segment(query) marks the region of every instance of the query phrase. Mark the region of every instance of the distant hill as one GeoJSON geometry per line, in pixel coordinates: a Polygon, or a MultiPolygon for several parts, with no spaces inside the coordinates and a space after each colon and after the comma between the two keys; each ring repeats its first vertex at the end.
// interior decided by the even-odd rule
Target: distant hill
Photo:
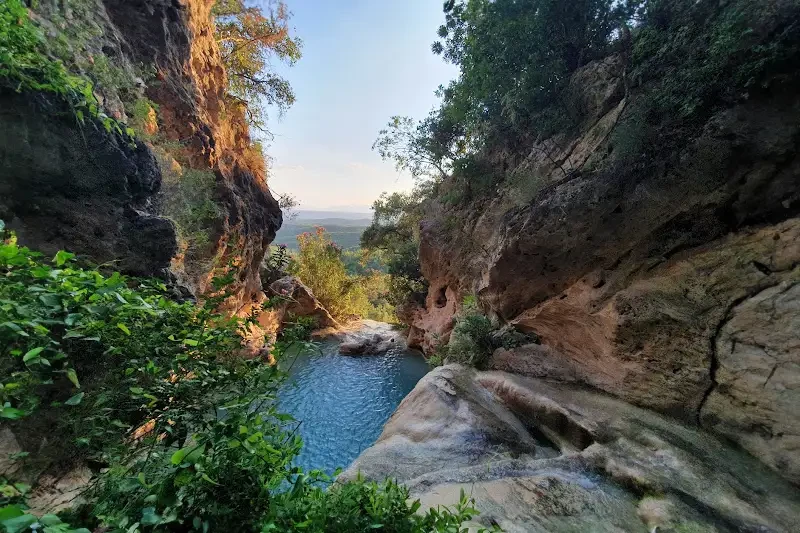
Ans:
{"type": "Polygon", "coordinates": [[[314,220],[312,221],[331,219],[358,220],[367,220],[371,219],[372,215],[371,211],[347,211],[325,210],[299,210],[294,214],[293,222],[314,220]]]}
{"type": "Polygon", "coordinates": [[[313,232],[318,225],[325,228],[333,241],[344,249],[356,249],[360,247],[360,236],[372,220],[368,217],[352,219],[334,217],[309,219],[303,219],[298,216],[295,220],[286,221],[277,233],[274,244],[285,244],[291,249],[297,249],[297,236],[305,232],[313,232]]]}

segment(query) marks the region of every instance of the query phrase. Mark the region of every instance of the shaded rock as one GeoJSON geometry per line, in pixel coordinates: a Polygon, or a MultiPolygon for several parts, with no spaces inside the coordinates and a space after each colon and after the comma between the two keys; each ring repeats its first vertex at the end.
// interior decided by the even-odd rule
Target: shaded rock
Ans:
{"type": "Polygon", "coordinates": [[[21,243],[50,255],[61,249],[73,251],[99,264],[113,262],[116,268],[137,275],[163,275],[177,249],[176,229],[171,221],[153,215],[149,203],[161,185],[161,172],[153,155],[141,142],[132,147],[119,135],[109,133],[90,120],[79,130],[68,108],[53,98],[39,94],[20,94],[0,88],[0,211],[0,216],[17,235],[21,243]]]}
{"type": "Polygon", "coordinates": [[[180,143],[189,168],[214,172],[216,183],[214,199],[220,214],[209,229],[211,245],[198,256],[174,258],[172,267],[182,282],[199,295],[208,291],[212,277],[210,270],[214,265],[223,265],[236,258],[238,274],[229,288],[233,293],[220,310],[232,314],[246,313],[251,304],[260,302],[262,289],[259,268],[270,243],[282,222],[281,211],[267,184],[263,155],[252,141],[243,108],[227,99],[228,81],[213,29],[211,11],[216,0],[195,0],[183,2],[168,0],[102,0],[102,5],[125,54],[133,63],[146,65],[158,72],[158,80],[145,88],[146,96],[158,105],[159,133],[170,141],[180,143]]]}
{"type": "Polygon", "coordinates": [[[13,432],[8,428],[0,428],[0,476],[14,479],[21,468],[20,462],[14,459],[14,455],[23,451],[13,432]]]}
{"type": "Polygon", "coordinates": [[[498,372],[478,372],[455,364],[437,369],[421,380],[392,416],[377,443],[365,451],[342,475],[340,480],[351,479],[359,472],[372,480],[390,476],[406,483],[424,506],[453,505],[461,488],[475,499],[481,525],[497,523],[508,532],[610,531],[682,530],[703,531],[790,531],[800,518],[800,491],[745,453],[727,446],[710,434],[596,392],[498,372]]]}
{"type": "Polygon", "coordinates": [[[32,514],[58,513],[67,509],[74,508],[85,502],[82,495],[88,487],[92,479],[92,471],[84,465],[78,465],[62,475],[45,474],[38,478],[35,489],[27,498],[26,502],[32,514]]]}
{"type": "Polygon", "coordinates": [[[729,311],[716,334],[715,343],[715,360],[712,387],[700,414],[703,425],[723,434],[736,442],[796,483],[800,483],[800,365],[800,276],[792,281],[785,281],[749,296],[729,311]]]}

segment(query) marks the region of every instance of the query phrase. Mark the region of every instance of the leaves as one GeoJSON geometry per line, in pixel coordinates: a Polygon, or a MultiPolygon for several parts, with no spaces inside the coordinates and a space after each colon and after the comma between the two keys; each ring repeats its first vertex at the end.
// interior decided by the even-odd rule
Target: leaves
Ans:
{"type": "Polygon", "coordinates": [[[71,381],[76,388],[80,388],[80,383],[78,379],[77,374],[75,370],[71,368],[70,368],[66,370],[66,374],[67,378],[71,381]]]}
{"type": "Polygon", "coordinates": [[[75,256],[75,254],[69,253],[64,250],[57,252],[53,260],[57,267],[61,267],[65,265],[68,261],[72,260],[75,256]]]}
{"type": "Polygon", "coordinates": [[[38,347],[28,351],[23,357],[23,362],[26,363],[34,362],[37,360],[44,349],[44,347],[38,347]]]}
{"type": "Polygon", "coordinates": [[[65,405],[74,406],[79,405],[83,399],[86,393],[82,392],[71,397],[67,400],[65,401],[65,405]]]}
{"type": "MultiPolygon", "coordinates": [[[[90,513],[119,530],[152,531],[167,524],[199,524],[200,531],[259,530],[262,524],[274,523],[276,531],[294,530],[302,522],[312,532],[337,531],[329,527],[345,516],[340,532],[359,531],[375,524],[398,524],[398,530],[419,533],[438,530],[430,525],[456,524],[460,515],[443,513],[423,519],[408,511],[407,492],[393,485],[381,486],[360,481],[332,493],[319,488],[331,481],[322,472],[303,474],[292,464],[302,445],[292,418],[277,412],[276,391],[282,376],[276,367],[238,357],[242,345],[238,331],[247,322],[218,315],[206,307],[171,301],[163,284],[74,266],[58,268],[13,241],[0,243],[0,256],[15,259],[0,263],[0,324],[14,324],[0,327],[0,361],[9,371],[0,376],[0,419],[19,420],[43,408],[51,409],[52,432],[75,452],[108,464],[88,497],[90,513]],[[68,383],[80,390],[60,405],[52,401],[68,383]]],[[[300,321],[285,331],[274,349],[277,355],[309,333],[311,324],[300,321]]],[[[13,510],[1,511],[14,528],[31,526],[29,515],[13,510]]],[[[71,531],[50,515],[53,526],[41,524],[45,533],[71,531]]]]}
{"type": "Polygon", "coordinates": [[[19,533],[29,528],[28,527],[37,522],[37,517],[29,514],[20,514],[22,515],[0,521],[0,525],[2,525],[6,533],[19,533]]]}

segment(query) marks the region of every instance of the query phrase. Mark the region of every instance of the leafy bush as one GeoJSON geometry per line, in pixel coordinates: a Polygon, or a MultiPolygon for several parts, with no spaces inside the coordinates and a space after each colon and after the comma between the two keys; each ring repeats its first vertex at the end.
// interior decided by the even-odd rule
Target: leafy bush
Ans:
{"type": "Polygon", "coordinates": [[[293,260],[285,243],[277,246],[272,246],[262,262],[260,271],[262,284],[265,290],[274,282],[288,274],[293,260]]]}
{"type": "Polygon", "coordinates": [[[319,227],[314,233],[303,233],[297,237],[299,248],[291,271],[311,288],[315,296],[335,318],[345,320],[354,316],[381,319],[394,318],[386,303],[387,277],[375,271],[362,276],[354,276],[349,274],[342,258],[342,250],[332,241],[323,228],[319,227]]]}
{"type": "Polygon", "coordinates": [[[423,304],[428,287],[427,282],[422,275],[418,258],[419,234],[419,225],[423,215],[423,208],[426,201],[432,194],[430,183],[419,183],[411,193],[382,194],[380,198],[373,203],[373,221],[361,236],[361,247],[372,254],[379,253],[385,260],[389,276],[387,301],[392,305],[401,306],[411,303],[423,304]]]}
{"type": "MultiPolygon", "coordinates": [[[[165,287],[157,281],[135,279],[76,266],[74,255],[60,251],[51,262],[18,244],[14,236],[6,233],[0,243],[0,355],[2,407],[0,414],[17,431],[44,430],[59,435],[59,445],[68,448],[61,457],[84,454],[103,467],[85,495],[88,503],[65,518],[48,515],[38,518],[27,512],[24,498],[29,488],[4,479],[0,485],[0,530],[7,532],[33,531],[86,533],[89,529],[113,532],[262,531],[459,531],[459,524],[476,514],[464,497],[454,510],[436,509],[418,515],[419,503],[407,503],[407,490],[391,482],[380,485],[357,480],[325,489],[331,480],[319,471],[306,473],[291,464],[302,444],[296,433],[298,422],[276,410],[276,392],[282,376],[276,366],[239,357],[241,330],[248,322],[213,314],[214,298],[205,306],[170,301],[165,287]],[[87,528],[76,529],[61,520],[87,528]]],[[[278,360],[289,345],[307,331],[307,324],[298,323],[298,331],[285,331],[272,353],[278,360]]],[[[224,279],[213,285],[223,291],[224,279]]]]}
{"type": "Polygon", "coordinates": [[[215,203],[216,175],[209,170],[200,170],[188,168],[172,168],[170,157],[161,157],[163,177],[160,199],[160,212],[175,222],[182,248],[189,257],[196,259],[205,255],[211,244],[211,236],[220,214],[219,206],[215,203]]]}
{"type": "Polygon", "coordinates": [[[449,363],[459,363],[478,368],[484,368],[488,363],[490,356],[499,348],[513,349],[522,345],[538,341],[535,336],[529,336],[517,331],[512,327],[498,328],[492,321],[480,311],[477,300],[474,296],[469,296],[464,299],[461,310],[456,318],[456,322],[445,350],[435,356],[434,364],[449,363]]]}
{"type": "Polygon", "coordinates": [[[306,480],[295,484],[294,489],[302,493],[303,497],[287,497],[287,492],[281,495],[275,508],[277,512],[271,515],[261,532],[299,530],[323,533],[344,533],[374,531],[383,531],[397,533],[468,532],[461,524],[478,514],[461,490],[460,500],[452,510],[446,508],[434,509],[424,514],[418,514],[420,502],[407,503],[409,496],[408,489],[390,480],[380,484],[374,482],[366,483],[359,477],[355,482],[334,485],[326,491],[319,486],[306,480]]]}
{"type": "Polygon", "coordinates": [[[796,76],[796,66],[800,51],[800,6],[792,0],[780,0],[773,2],[754,2],[747,0],[735,0],[722,4],[712,0],[650,0],[638,2],[641,24],[634,35],[632,80],[645,84],[652,111],[659,116],[685,120],[704,116],[701,112],[739,99],[746,92],[760,89],[788,76],[796,76]]]}

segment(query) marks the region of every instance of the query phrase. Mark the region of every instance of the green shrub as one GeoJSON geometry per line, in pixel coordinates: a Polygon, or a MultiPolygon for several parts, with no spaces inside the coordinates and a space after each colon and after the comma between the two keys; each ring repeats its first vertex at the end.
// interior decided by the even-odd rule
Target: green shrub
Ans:
{"type": "Polygon", "coordinates": [[[220,216],[220,209],[215,200],[216,180],[215,174],[209,170],[201,170],[185,168],[176,171],[170,167],[171,158],[161,157],[161,165],[163,178],[160,196],[160,213],[175,221],[182,247],[190,258],[204,257],[209,250],[213,228],[220,216]]]}
{"type": "Polygon", "coordinates": [[[489,317],[485,316],[480,310],[476,296],[467,296],[464,300],[461,311],[456,318],[456,322],[445,350],[440,353],[435,354],[434,363],[458,363],[478,368],[485,368],[492,354],[499,348],[512,349],[539,340],[534,336],[524,334],[509,326],[498,328],[489,317]]]}
{"type": "Polygon", "coordinates": [[[672,120],[702,118],[710,109],[740,99],[747,92],[760,89],[788,76],[796,76],[796,66],[800,51],[800,7],[793,1],[755,2],[748,0],[733,0],[725,3],[709,0],[650,0],[642,3],[643,22],[634,34],[631,80],[646,84],[645,90],[654,113],[672,120]]]}
{"type": "MultiPolygon", "coordinates": [[[[0,415],[16,432],[38,430],[58,435],[63,457],[87,456],[103,467],[86,493],[86,505],[61,518],[49,515],[38,518],[26,511],[27,486],[0,479],[0,531],[82,532],[101,530],[117,533],[212,531],[455,531],[476,513],[463,498],[453,511],[437,509],[418,515],[419,503],[408,503],[408,490],[391,482],[380,485],[357,480],[326,489],[331,480],[319,471],[306,473],[291,464],[303,444],[296,434],[298,422],[276,410],[276,393],[282,377],[278,367],[240,357],[241,331],[249,321],[222,317],[212,312],[216,299],[203,306],[170,301],[166,287],[157,281],[136,279],[76,266],[74,255],[60,251],[51,261],[17,244],[14,235],[4,233],[0,246],[0,415]],[[66,522],[87,528],[74,530],[66,522]]],[[[272,352],[277,359],[298,339],[306,337],[310,325],[299,320],[297,327],[286,330],[272,352]]],[[[224,291],[225,280],[215,280],[214,289],[224,291]]]]}
{"type": "Polygon", "coordinates": [[[407,503],[409,496],[408,489],[390,480],[383,483],[365,482],[360,477],[354,482],[334,485],[326,491],[313,482],[313,478],[304,479],[295,484],[294,489],[304,495],[300,498],[292,497],[285,493],[279,496],[275,513],[270,514],[261,532],[306,531],[317,533],[344,533],[374,531],[398,533],[467,532],[460,524],[478,514],[470,504],[462,489],[460,500],[452,510],[446,508],[434,509],[424,514],[418,514],[421,502],[407,503]]]}
{"type": "Polygon", "coordinates": [[[392,307],[388,301],[390,288],[388,275],[375,271],[370,271],[362,275],[350,275],[344,261],[342,249],[331,240],[324,228],[318,227],[314,233],[303,233],[297,237],[299,249],[291,266],[291,272],[311,288],[314,295],[333,317],[342,320],[346,320],[352,317],[360,317],[391,322],[396,320],[392,307]]]}

